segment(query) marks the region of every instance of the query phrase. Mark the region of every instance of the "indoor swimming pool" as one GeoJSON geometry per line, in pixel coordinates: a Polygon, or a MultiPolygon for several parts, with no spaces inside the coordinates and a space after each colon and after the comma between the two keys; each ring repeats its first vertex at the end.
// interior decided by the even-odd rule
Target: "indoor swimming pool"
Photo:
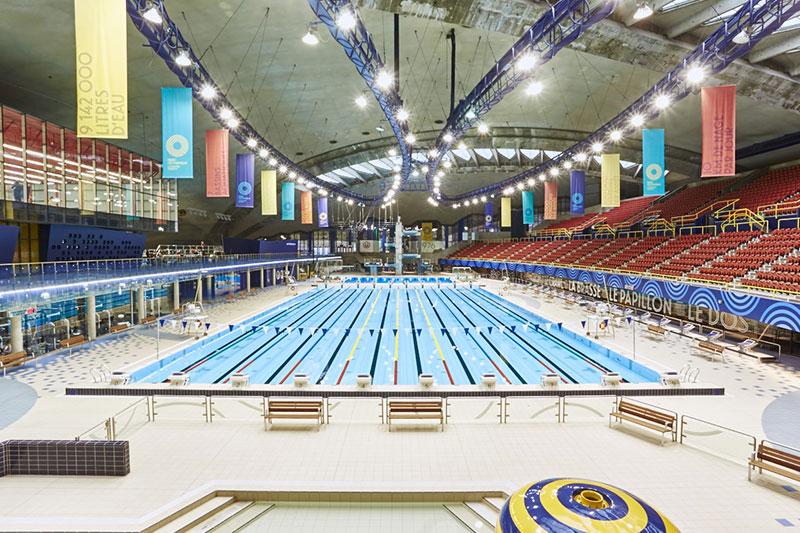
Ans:
{"type": "Polygon", "coordinates": [[[658,382],[657,372],[620,355],[481,288],[454,287],[452,283],[373,283],[369,283],[316,288],[211,336],[132,373],[131,381],[156,383],[165,382],[172,372],[188,372],[191,383],[228,383],[232,373],[247,373],[251,384],[291,384],[294,373],[308,373],[310,384],[355,385],[357,374],[371,374],[374,385],[417,385],[421,373],[433,374],[438,385],[480,384],[482,373],[495,373],[498,384],[539,384],[541,374],[556,373],[563,383],[600,383],[602,373],[618,372],[626,382],[658,382]]]}

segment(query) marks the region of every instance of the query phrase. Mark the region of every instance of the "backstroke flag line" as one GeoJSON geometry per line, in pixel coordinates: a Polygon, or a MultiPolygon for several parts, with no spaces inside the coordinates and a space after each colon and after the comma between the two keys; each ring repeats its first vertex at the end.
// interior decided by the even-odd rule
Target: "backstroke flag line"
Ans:
{"type": "Polygon", "coordinates": [[[501,200],[501,227],[511,227],[511,198],[507,197],[503,197],[501,200]]]}
{"type": "Polygon", "coordinates": [[[522,194],[523,218],[523,224],[533,224],[534,222],[533,191],[523,191],[522,194]]]}
{"type": "Polygon", "coordinates": [[[664,129],[643,129],[642,134],[643,166],[643,196],[659,196],[665,194],[665,173],[664,150],[664,129]]]}
{"type": "Polygon", "coordinates": [[[318,209],[318,224],[320,228],[326,228],[329,226],[328,221],[328,197],[319,197],[317,201],[318,209]]]}
{"type": "Polygon", "coordinates": [[[236,184],[235,207],[254,208],[254,154],[236,154],[236,184]]]}
{"type": "Polygon", "coordinates": [[[276,170],[261,170],[261,200],[262,216],[277,215],[276,170]]]}
{"type": "Polygon", "coordinates": [[[127,47],[127,20],[125,0],[74,0],[76,59],[77,87],[77,137],[108,138],[128,138],[127,47]]]}
{"type": "Polygon", "coordinates": [[[491,230],[493,226],[493,214],[494,206],[493,202],[486,202],[484,210],[484,229],[491,230]]]}
{"type": "Polygon", "coordinates": [[[572,170],[570,173],[570,214],[584,214],[585,206],[585,171],[579,170],[572,170]]]}
{"type": "Polygon", "coordinates": [[[702,158],[701,177],[731,176],[735,174],[735,153],[736,137],[735,133],[736,115],[736,85],[705,87],[701,90],[702,139],[702,158]]]}
{"type": "Polygon", "coordinates": [[[229,142],[228,130],[206,130],[206,181],[207,197],[229,197],[229,171],[228,164],[229,142]]]}
{"type": "Polygon", "coordinates": [[[602,154],[601,159],[601,207],[618,207],[620,204],[620,158],[619,154],[602,154]]]}
{"type": "Polygon", "coordinates": [[[193,179],[192,93],[190,88],[165,88],[161,89],[162,146],[162,178],[193,179]]]}
{"type": "Polygon", "coordinates": [[[301,191],[300,195],[301,211],[301,224],[313,224],[312,199],[312,193],[309,191],[301,191]]]}
{"type": "Polygon", "coordinates": [[[558,185],[557,182],[544,182],[544,220],[557,220],[557,198],[558,194],[557,189],[558,185]]]}
{"type": "Polygon", "coordinates": [[[288,220],[292,221],[295,219],[294,212],[294,198],[295,184],[292,182],[282,182],[282,220],[288,220]]]}

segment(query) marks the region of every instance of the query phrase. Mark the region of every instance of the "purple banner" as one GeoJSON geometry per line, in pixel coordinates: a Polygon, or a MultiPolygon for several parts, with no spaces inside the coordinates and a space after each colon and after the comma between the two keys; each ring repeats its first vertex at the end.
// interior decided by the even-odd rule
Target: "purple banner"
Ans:
{"type": "Polygon", "coordinates": [[[319,227],[324,228],[328,228],[328,201],[327,197],[318,197],[318,219],[319,227]]]}
{"type": "Polygon", "coordinates": [[[585,172],[578,170],[572,170],[570,174],[570,206],[570,214],[584,214],[585,204],[585,172]]]}
{"type": "Polygon", "coordinates": [[[485,204],[484,225],[484,229],[491,230],[493,226],[493,202],[486,202],[485,204]]]}
{"type": "Polygon", "coordinates": [[[239,207],[254,208],[254,154],[236,154],[236,187],[235,206],[239,207]]]}

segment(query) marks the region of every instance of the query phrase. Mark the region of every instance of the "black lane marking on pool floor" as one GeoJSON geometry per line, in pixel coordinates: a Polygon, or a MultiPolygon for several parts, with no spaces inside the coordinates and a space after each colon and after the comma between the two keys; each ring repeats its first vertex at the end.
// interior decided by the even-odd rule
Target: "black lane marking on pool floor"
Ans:
{"type": "MultiPolygon", "coordinates": [[[[601,370],[606,373],[611,371],[610,369],[591,358],[590,356],[583,353],[556,337],[551,333],[540,328],[537,332],[571,352],[592,366],[601,370]]],[[[492,300],[481,293],[477,293],[477,295],[487,302],[493,303],[495,307],[508,314],[516,317],[521,321],[529,322],[525,317],[512,310],[503,304],[492,300]]],[[[627,382],[624,378],[622,382],[627,382]]]]}
{"type": "Polygon", "coordinates": [[[375,290],[376,289],[369,289],[369,294],[362,304],[349,326],[345,329],[345,333],[333,352],[316,383],[316,384],[320,384],[327,374],[339,350],[347,338],[347,330],[352,328],[363,310],[366,304],[370,299],[375,290]]]}
{"type": "MultiPolygon", "coordinates": [[[[551,372],[556,372],[541,360],[547,361],[548,364],[557,370],[560,374],[562,381],[566,382],[564,375],[574,384],[579,382],[553,361],[541,351],[530,343],[516,331],[511,331],[510,328],[505,328],[504,332],[508,335],[509,339],[511,340],[551,372]],[[515,336],[524,343],[540,357],[538,357],[520,344],[514,337],[515,336]]],[[[477,303],[456,291],[456,293],[461,299],[479,309],[498,324],[503,324],[498,318],[477,303]]]]}
{"type": "MultiPolygon", "coordinates": [[[[479,334],[495,352],[519,380],[523,384],[527,384],[527,382],[522,376],[507,359],[488,337],[483,331],[479,334]]],[[[462,309],[444,292],[447,289],[442,289],[442,296],[446,298],[464,317],[473,327],[476,327],[474,323],[462,309]]],[[[491,358],[478,341],[469,332],[469,336],[473,339],[473,341],[489,360],[493,362],[491,358]]],[[[452,313],[455,320],[460,322],[452,310],[450,306],[444,306],[452,313]]]]}
{"type": "Polygon", "coordinates": [[[375,369],[377,362],[380,347],[382,336],[382,331],[384,327],[387,311],[392,292],[390,287],[388,294],[380,325],[373,355],[372,363],[370,369],[370,375],[374,378],[375,369]]]}
{"type": "MultiPolygon", "coordinates": [[[[218,383],[234,372],[248,361],[246,366],[251,363],[269,350],[271,344],[279,341],[286,332],[288,327],[292,327],[299,322],[303,322],[309,319],[324,308],[324,306],[318,306],[315,310],[310,312],[299,317],[287,326],[282,328],[266,341],[257,348],[238,361],[237,364],[230,368],[217,378],[213,383],[218,383]]],[[[326,298],[321,304],[328,302],[326,298]]]]}
{"type": "MultiPolygon", "coordinates": [[[[334,319],[333,324],[345,314],[350,307],[350,306],[358,300],[358,288],[352,292],[356,294],[356,298],[351,301],[352,294],[331,312],[321,323],[320,327],[326,323],[335,313],[341,309],[339,316],[334,319]],[[349,300],[349,302],[343,310],[342,305],[349,300]]],[[[308,337],[290,354],[264,383],[266,384],[270,383],[295,356],[312,337],[308,337]]],[[[296,369],[300,363],[322,339],[324,335],[320,335],[316,341],[306,352],[300,359],[292,370],[296,369]]]]}
{"type": "Polygon", "coordinates": [[[475,381],[466,363],[463,358],[457,345],[452,337],[450,332],[445,325],[435,306],[433,304],[426,290],[422,290],[432,309],[440,323],[441,329],[443,329],[446,336],[450,342],[450,345],[458,358],[467,377],[471,384],[475,385],[475,381]]]}
{"type": "Polygon", "coordinates": [[[417,375],[420,375],[422,372],[422,365],[419,350],[414,319],[414,315],[412,310],[410,298],[407,287],[405,289],[405,295],[408,308],[411,326],[411,336],[412,336],[416,362],[417,368],[417,375]]]}

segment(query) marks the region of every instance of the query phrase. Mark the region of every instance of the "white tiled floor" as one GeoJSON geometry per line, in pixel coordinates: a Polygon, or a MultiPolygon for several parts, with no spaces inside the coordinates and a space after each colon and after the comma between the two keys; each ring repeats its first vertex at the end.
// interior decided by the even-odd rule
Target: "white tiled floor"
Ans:
{"type": "MultiPolygon", "coordinates": [[[[363,490],[455,489],[464,485],[510,491],[523,484],[548,477],[578,477],[608,482],[638,495],[674,521],[682,531],[783,531],[779,518],[800,527],[800,493],[786,490],[799,485],[766,475],[749,484],[744,464],[750,448],[732,437],[690,435],[686,443],[709,448],[713,453],[678,444],[658,445],[658,437],[635,428],[607,428],[608,399],[572,401],[565,424],[556,424],[547,415],[545,402],[512,401],[509,425],[491,424],[495,407],[479,400],[453,406],[454,421],[442,432],[423,426],[390,432],[378,423],[375,400],[352,400],[335,403],[333,423],[318,430],[286,424],[265,432],[255,409],[218,403],[220,414],[211,425],[203,422],[199,405],[163,405],[156,423],[134,422],[120,434],[131,441],[132,471],[127,477],[111,479],[83,478],[8,477],[0,479],[0,530],[87,528],[121,530],[201,486],[224,480],[228,485],[363,490]],[[736,461],[720,458],[730,454],[736,461]]],[[[648,401],[762,437],[761,412],[778,395],[800,389],[800,377],[789,356],[782,365],[761,365],[748,359],[729,358],[727,363],[713,363],[688,353],[685,340],[651,341],[637,338],[637,350],[662,365],[678,369],[688,362],[700,369],[700,379],[727,387],[726,397],[698,398],[655,398],[648,401]]],[[[40,390],[55,380],[59,389],[43,395],[24,417],[1,432],[0,438],[71,438],[133,401],[129,399],[59,397],[64,385],[87,380],[84,370],[109,354],[97,351],[75,356],[72,369],[63,363],[20,374],[18,378],[40,390]]],[[[267,291],[262,295],[212,310],[226,321],[236,320],[285,295],[267,291]]],[[[555,303],[531,301],[530,295],[511,295],[510,300],[539,308],[535,311],[577,329],[581,317],[555,303]]],[[[147,350],[133,338],[114,346],[112,368],[145,355],[147,350]]],[[[624,351],[632,344],[629,331],[621,330],[609,343],[624,351]]],[[[700,434],[709,429],[691,425],[700,434]]]]}

